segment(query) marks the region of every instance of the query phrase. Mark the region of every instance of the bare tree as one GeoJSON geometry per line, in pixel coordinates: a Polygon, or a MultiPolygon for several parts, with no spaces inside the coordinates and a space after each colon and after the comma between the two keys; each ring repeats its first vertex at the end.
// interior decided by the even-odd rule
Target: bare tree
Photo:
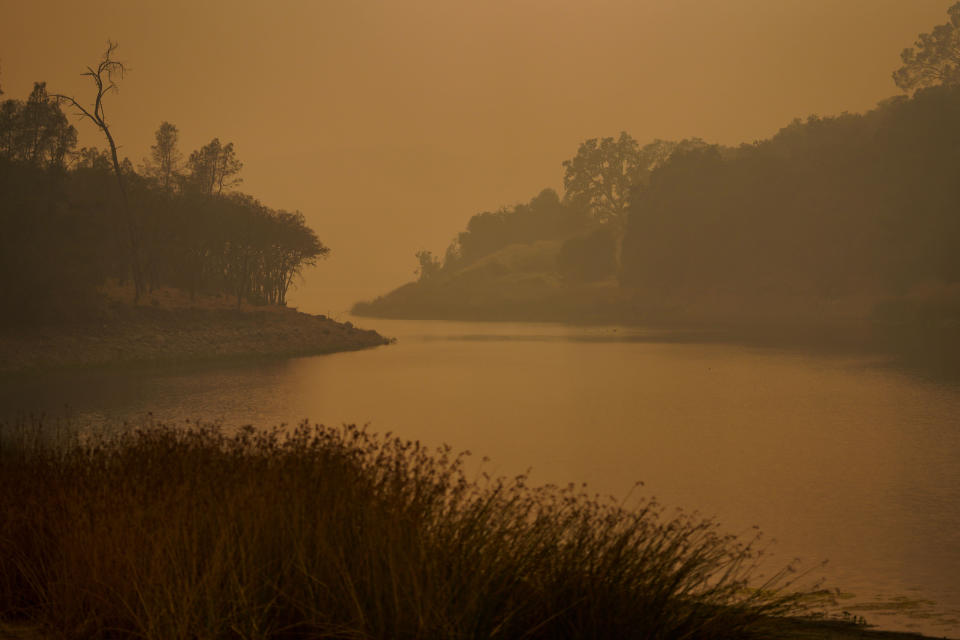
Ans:
{"type": "Polygon", "coordinates": [[[91,108],[86,108],[73,97],[61,94],[53,94],[53,98],[68,103],[76,109],[78,116],[88,119],[102,131],[109,143],[114,171],[117,178],[130,244],[130,259],[135,291],[134,303],[138,301],[143,289],[143,281],[140,266],[138,236],[130,208],[123,171],[118,160],[116,144],[106,120],[103,100],[106,95],[119,90],[114,77],[122,78],[127,68],[123,63],[112,58],[118,44],[108,40],[107,48],[101,60],[96,68],[88,66],[87,71],[80,75],[90,77],[97,89],[96,97],[91,108]]]}

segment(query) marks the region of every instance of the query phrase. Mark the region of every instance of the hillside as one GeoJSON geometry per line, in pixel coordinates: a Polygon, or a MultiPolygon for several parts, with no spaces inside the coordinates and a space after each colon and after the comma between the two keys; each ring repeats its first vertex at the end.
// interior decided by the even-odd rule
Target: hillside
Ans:
{"type": "Polygon", "coordinates": [[[778,331],[871,340],[874,334],[901,341],[956,333],[960,325],[960,196],[955,175],[960,164],[960,87],[934,87],[885,101],[868,113],[796,120],[770,139],[730,148],[692,140],[675,143],[656,141],[642,147],[628,136],[585,141],[574,161],[566,163],[568,191],[563,198],[538,196],[532,203],[474,216],[442,262],[421,251],[421,279],[354,308],[357,315],[414,318],[638,323],[672,327],[703,327],[737,333],[778,331]],[[629,200],[621,184],[618,210],[601,190],[612,158],[633,158],[614,178],[632,180],[629,200]],[[606,148],[619,155],[595,159],[606,148]],[[596,173],[575,176],[573,167],[596,173]]]}

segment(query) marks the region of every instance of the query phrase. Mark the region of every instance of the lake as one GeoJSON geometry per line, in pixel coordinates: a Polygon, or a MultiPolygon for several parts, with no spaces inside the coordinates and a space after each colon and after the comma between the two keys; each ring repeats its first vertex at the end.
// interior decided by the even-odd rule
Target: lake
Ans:
{"type": "Polygon", "coordinates": [[[931,635],[960,637],[960,384],[889,366],[881,358],[700,342],[636,328],[567,326],[555,324],[430,322],[359,319],[356,324],[399,338],[396,344],[366,351],[244,364],[67,373],[8,381],[0,391],[3,415],[31,411],[112,428],[151,416],[159,421],[216,420],[227,426],[310,422],[370,424],[372,430],[472,451],[474,461],[488,455],[485,471],[511,476],[530,470],[532,483],[588,483],[589,490],[624,498],[638,480],[645,495],[654,495],[663,503],[717,518],[728,532],[749,534],[755,524],[775,543],[773,554],[781,565],[797,556],[810,568],[827,559],[829,563],[815,574],[843,593],[840,607],[884,628],[920,631],[931,635]]]}

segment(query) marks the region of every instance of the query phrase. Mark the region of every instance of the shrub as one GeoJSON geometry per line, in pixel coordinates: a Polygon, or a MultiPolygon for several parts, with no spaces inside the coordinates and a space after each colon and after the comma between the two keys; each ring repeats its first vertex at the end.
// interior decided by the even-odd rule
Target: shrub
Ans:
{"type": "Polygon", "coordinates": [[[81,438],[65,446],[0,438],[0,619],[33,621],[66,637],[213,638],[725,638],[749,636],[768,617],[802,610],[804,597],[788,590],[787,571],[758,586],[749,582],[758,554],[756,543],[720,534],[714,522],[683,514],[668,520],[654,501],[641,500],[629,508],[579,493],[572,487],[527,487],[524,478],[467,480],[463,456],[347,426],[337,429],[302,424],[293,430],[260,431],[248,427],[230,436],[212,425],[154,426],[109,438],[81,438]]]}

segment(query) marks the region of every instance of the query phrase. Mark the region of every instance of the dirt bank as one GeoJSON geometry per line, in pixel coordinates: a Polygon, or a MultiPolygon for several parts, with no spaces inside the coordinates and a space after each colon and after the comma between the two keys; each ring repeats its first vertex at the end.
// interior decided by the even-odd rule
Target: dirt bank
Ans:
{"type": "Polygon", "coordinates": [[[114,299],[108,301],[101,314],[81,321],[64,321],[39,327],[0,330],[0,374],[12,374],[24,371],[150,363],[167,363],[280,356],[312,355],[360,349],[387,344],[391,341],[374,331],[356,328],[349,322],[342,323],[283,307],[232,306],[214,299],[199,301],[180,300],[177,296],[157,294],[146,298],[145,303],[136,305],[114,299]]]}

